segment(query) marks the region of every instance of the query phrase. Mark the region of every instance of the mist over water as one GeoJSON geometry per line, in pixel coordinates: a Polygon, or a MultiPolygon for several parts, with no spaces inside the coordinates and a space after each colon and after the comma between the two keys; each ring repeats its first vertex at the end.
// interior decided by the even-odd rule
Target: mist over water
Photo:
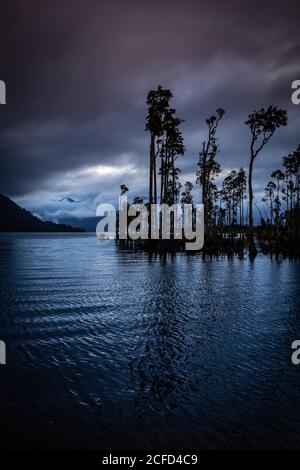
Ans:
{"type": "Polygon", "coordinates": [[[293,366],[291,360],[291,343],[300,338],[299,263],[288,261],[279,262],[259,255],[255,260],[218,258],[203,259],[201,255],[178,254],[164,258],[137,251],[122,249],[113,241],[99,241],[96,236],[80,234],[6,234],[0,236],[0,290],[1,296],[0,339],[5,341],[7,349],[7,365],[0,367],[0,417],[2,429],[1,446],[20,447],[164,448],[299,447],[300,390],[300,366],[293,366]]]}

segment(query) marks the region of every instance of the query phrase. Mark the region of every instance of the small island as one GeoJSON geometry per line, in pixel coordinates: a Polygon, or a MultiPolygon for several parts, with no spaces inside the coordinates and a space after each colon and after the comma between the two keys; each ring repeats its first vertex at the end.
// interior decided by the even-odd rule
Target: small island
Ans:
{"type": "MultiPolygon", "coordinates": [[[[266,183],[264,196],[258,200],[254,193],[253,170],[255,162],[279,128],[287,126],[288,120],[287,111],[276,106],[270,105],[248,115],[245,125],[249,128],[249,165],[247,170],[242,167],[229,171],[220,185],[222,169],[217,157],[220,150],[220,144],[217,132],[225,113],[224,109],[218,108],[214,114],[205,120],[207,137],[201,144],[198,159],[195,163],[195,181],[200,200],[204,207],[205,235],[204,254],[243,254],[247,248],[250,258],[254,258],[258,252],[275,254],[295,258],[299,258],[300,218],[300,147],[282,157],[282,168],[275,169],[266,183]],[[259,218],[254,218],[254,209],[259,213],[259,218]]],[[[150,134],[149,153],[149,170],[148,201],[144,203],[148,209],[154,204],[165,204],[169,206],[190,204],[195,209],[194,196],[197,190],[191,181],[180,182],[181,171],[177,163],[185,155],[185,149],[181,126],[184,120],[177,115],[170,102],[173,96],[170,90],[159,86],[147,94],[147,103],[148,111],[145,130],[150,134]]],[[[174,236],[174,221],[171,220],[171,232],[169,241],[162,238],[161,216],[159,222],[159,239],[151,239],[151,217],[148,222],[149,232],[147,239],[140,239],[134,241],[134,245],[150,251],[184,251],[185,239],[177,240],[174,236]]],[[[135,194],[132,199],[132,204],[144,204],[143,198],[135,194]]],[[[121,197],[129,191],[127,184],[121,184],[121,197]]]]}

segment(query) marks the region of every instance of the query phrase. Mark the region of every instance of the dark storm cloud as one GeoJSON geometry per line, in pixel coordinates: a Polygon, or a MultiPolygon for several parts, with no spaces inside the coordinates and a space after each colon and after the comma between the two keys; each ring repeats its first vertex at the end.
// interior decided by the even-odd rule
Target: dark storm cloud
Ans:
{"type": "MultiPolygon", "coordinates": [[[[227,112],[220,131],[221,149],[219,157],[225,170],[247,164],[249,137],[244,121],[253,109],[273,103],[289,109],[290,125],[279,132],[257,165],[258,191],[263,187],[271,170],[279,164],[282,154],[292,150],[298,143],[297,129],[300,123],[300,110],[290,104],[291,82],[300,77],[299,56],[300,51],[299,20],[299,7],[296,2],[258,1],[247,2],[239,1],[216,2],[200,1],[92,1],[63,0],[59,1],[12,1],[1,10],[0,78],[6,81],[8,105],[0,107],[0,191],[13,196],[25,196],[36,190],[44,190],[55,179],[63,178],[66,172],[85,166],[104,165],[132,165],[141,167],[144,172],[147,162],[147,137],[144,131],[145,110],[145,95],[149,89],[161,84],[172,89],[178,114],[186,120],[183,127],[187,152],[181,164],[187,176],[195,171],[198,151],[205,132],[204,119],[221,105],[227,112]]],[[[128,175],[128,181],[134,182],[137,177],[128,175]]],[[[109,192],[110,183],[102,186],[109,192]]]]}

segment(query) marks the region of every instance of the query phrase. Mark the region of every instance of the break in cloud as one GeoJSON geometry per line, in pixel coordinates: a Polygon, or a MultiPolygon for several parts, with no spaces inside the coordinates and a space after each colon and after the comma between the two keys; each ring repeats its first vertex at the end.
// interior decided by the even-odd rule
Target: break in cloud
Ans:
{"type": "Polygon", "coordinates": [[[205,119],[219,106],[226,108],[226,115],[220,127],[221,150],[218,157],[225,173],[231,169],[247,165],[249,152],[249,134],[244,122],[249,112],[258,107],[276,104],[289,110],[289,125],[279,131],[257,162],[255,173],[256,195],[259,199],[272,170],[280,165],[281,157],[294,149],[299,143],[300,108],[291,104],[291,81],[300,78],[299,4],[294,1],[224,1],[174,0],[147,1],[141,0],[85,1],[71,0],[51,1],[14,0],[1,7],[1,26],[0,77],[7,85],[7,106],[1,106],[0,121],[0,192],[8,195],[43,218],[61,220],[71,214],[78,218],[94,215],[97,202],[114,202],[121,183],[127,183],[133,195],[145,196],[147,191],[148,137],[144,131],[146,110],[145,99],[148,90],[160,84],[172,90],[177,113],[185,119],[183,130],[187,150],[179,165],[183,168],[182,179],[194,182],[200,145],[205,136],[205,119]],[[70,197],[79,202],[70,202],[64,197],[70,197]]]}

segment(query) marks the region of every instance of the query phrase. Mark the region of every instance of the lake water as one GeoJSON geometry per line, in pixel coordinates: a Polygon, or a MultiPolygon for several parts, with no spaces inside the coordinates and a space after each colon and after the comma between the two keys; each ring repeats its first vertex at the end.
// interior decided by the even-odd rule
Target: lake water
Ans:
{"type": "Polygon", "coordinates": [[[1,447],[164,448],[205,448],[300,447],[300,367],[291,363],[291,343],[300,337],[300,263],[288,261],[279,262],[259,255],[252,263],[247,259],[202,259],[201,255],[180,254],[164,259],[143,253],[121,249],[112,241],[100,241],[92,235],[4,234],[0,236],[0,290],[1,294],[0,339],[7,343],[7,364],[0,366],[0,399],[1,447]]]}

